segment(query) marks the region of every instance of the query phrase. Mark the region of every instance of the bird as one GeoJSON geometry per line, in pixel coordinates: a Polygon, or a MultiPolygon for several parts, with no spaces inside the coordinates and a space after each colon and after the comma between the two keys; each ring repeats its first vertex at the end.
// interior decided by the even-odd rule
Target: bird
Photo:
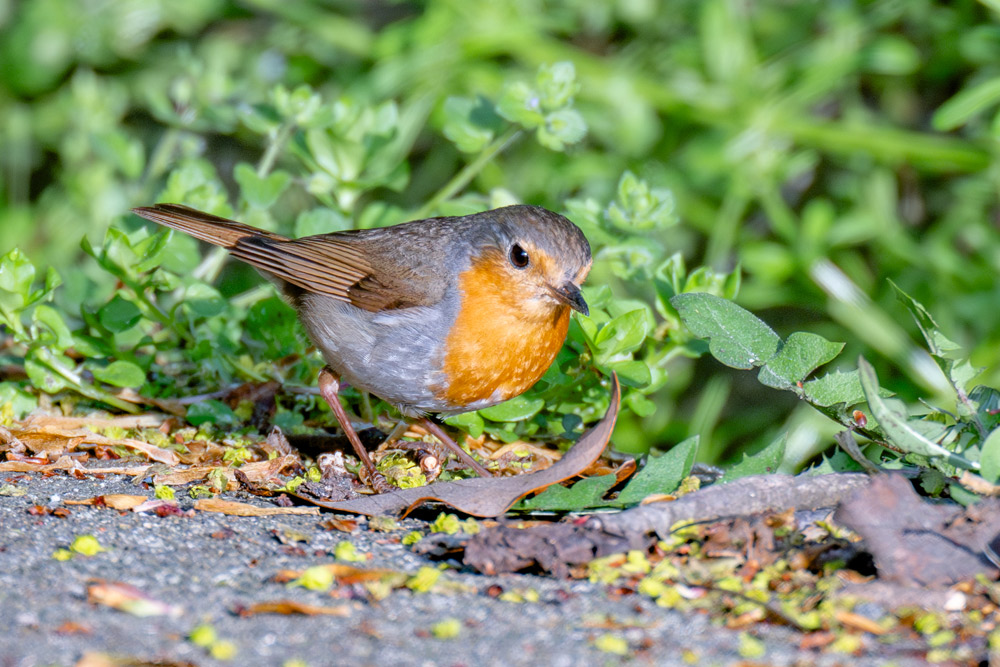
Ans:
{"type": "Polygon", "coordinates": [[[415,419],[479,475],[487,478],[493,474],[453,441],[429,415],[448,416],[490,407],[520,395],[534,385],[548,369],[566,338],[572,311],[590,315],[581,287],[592,265],[591,248],[582,230],[567,218],[539,206],[513,205],[463,216],[433,217],[380,228],[351,230],[291,238],[177,204],[163,203],[131,209],[138,216],[223,248],[270,279],[293,308],[326,364],[319,376],[319,390],[365,468],[369,483],[377,494],[392,490],[358,437],[339,399],[339,391],[348,384],[385,400],[406,418],[415,419]]]}

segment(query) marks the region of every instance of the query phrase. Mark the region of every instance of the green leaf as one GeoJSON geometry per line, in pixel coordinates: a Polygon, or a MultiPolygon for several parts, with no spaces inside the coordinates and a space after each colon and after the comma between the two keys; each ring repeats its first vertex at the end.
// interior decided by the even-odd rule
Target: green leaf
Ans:
{"type": "Polygon", "coordinates": [[[818,406],[831,407],[843,404],[847,407],[858,404],[864,400],[864,394],[857,371],[852,370],[847,372],[835,371],[805,383],[803,387],[803,393],[810,402],[818,406]]]}
{"type": "Polygon", "coordinates": [[[603,497],[616,481],[614,473],[600,476],[582,479],[569,488],[556,483],[536,496],[521,502],[516,508],[530,510],[555,511],[573,511],[604,505],[603,497]]]}
{"type": "Polygon", "coordinates": [[[294,237],[299,238],[349,229],[352,225],[350,219],[334,209],[324,207],[303,211],[297,216],[294,228],[294,237]]]}
{"type": "Polygon", "coordinates": [[[625,406],[638,416],[645,417],[652,415],[656,410],[656,404],[641,393],[637,391],[633,391],[628,393],[624,401],[625,406]]]}
{"type": "Polygon", "coordinates": [[[239,424],[240,420],[228,405],[220,401],[213,399],[209,399],[202,402],[190,406],[187,411],[186,418],[189,423],[196,426],[206,423],[212,423],[219,426],[231,426],[239,424]]]}
{"type": "Polygon", "coordinates": [[[5,410],[9,410],[14,419],[23,419],[26,415],[35,410],[38,406],[38,401],[33,395],[23,389],[13,382],[0,382],[0,405],[5,410]]]}
{"type": "Polygon", "coordinates": [[[585,137],[587,132],[587,125],[581,114],[574,109],[563,109],[546,114],[543,125],[538,127],[536,135],[540,144],[552,150],[561,151],[568,145],[577,143],[585,137]]]}
{"type": "Polygon", "coordinates": [[[874,369],[862,356],[859,360],[859,374],[862,387],[871,412],[890,441],[904,451],[932,458],[943,458],[951,465],[965,469],[979,470],[979,463],[970,461],[948,450],[927,438],[910,420],[901,401],[884,401],[881,396],[877,376],[874,369]]]}
{"type": "Polygon", "coordinates": [[[777,470],[783,459],[787,437],[783,435],[775,440],[764,449],[755,455],[744,455],[742,461],[734,465],[727,470],[719,482],[723,483],[747,476],[769,474],[773,473],[777,470]]]}
{"type": "MultiPolygon", "coordinates": [[[[56,393],[66,387],[68,383],[62,376],[53,372],[47,365],[36,359],[36,350],[29,350],[24,361],[24,367],[30,381],[35,388],[50,394],[56,393]]],[[[72,363],[67,358],[68,366],[72,366],[72,363]]]]}
{"type": "Polygon", "coordinates": [[[963,125],[974,115],[996,104],[1000,99],[1000,77],[995,77],[963,90],[958,93],[941,105],[932,116],[932,123],[934,128],[939,131],[948,131],[953,130],[963,125]]]}
{"type": "Polygon", "coordinates": [[[831,342],[816,334],[801,332],[795,332],[782,344],[777,354],[762,367],[757,378],[763,385],[781,389],[793,389],[818,367],[823,365],[834,359],[844,347],[843,343],[831,342]]]}
{"type": "Polygon", "coordinates": [[[159,267],[164,260],[170,237],[169,231],[164,231],[152,235],[135,245],[133,249],[140,260],[135,266],[135,270],[140,273],[145,273],[150,271],[159,267]]]}
{"type": "Polygon", "coordinates": [[[622,383],[626,386],[636,388],[643,388],[648,386],[651,382],[651,372],[649,367],[645,361],[639,360],[627,360],[602,365],[604,369],[617,373],[622,383]]]}
{"type": "Polygon", "coordinates": [[[980,461],[981,465],[981,475],[988,482],[992,484],[997,484],[1000,480],[1000,427],[990,433],[983,443],[981,447],[980,461]]]}
{"type": "Polygon", "coordinates": [[[505,87],[496,106],[497,113],[504,118],[528,129],[532,129],[541,126],[545,118],[541,110],[538,96],[535,90],[524,82],[516,82],[505,87]]]}
{"type": "Polygon", "coordinates": [[[516,422],[526,420],[538,413],[545,406],[545,401],[540,398],[532,399],[522,395],[514,398],[495,406],[478,410],[479,414],[489,420],[497,422],[516,422]]]}
{"type": "Polygon", "coordinates": [[[502,120],[485,98],[481,96],[476,99],[452,96],[447,98],[443,106],[445,121],[443,132],[462,152],[478,153],[488,145],[502,126],[502,120]]]}
{"type": "Polygon", "coordinates": [[[115,333],[125,331],[135,326],[142,317],[142,313],[136,305],[117,294],[110,301],[98,310],[98,319],[102,326],[115,333]]]}
{"type": "Polygon", "coordinates": [[[602,327],[594,339],[599,357],[603,360],[608,360],[614,356],[627,353],[636,349],[641,345],[648,335],[650,326],[648,313],[642,309],[637,309],[614,318],[602,327]]]}
{"type": "Polygon", "coordinates": [[[29,298],[31,286],[34,280],[35,268],[28,258],[18,248],[14,248],[0,259],[0,307],[17,309],[26,304],[29,298]]]}
{"type": "Polygon", "coordinates": [[[649,459],[646,465],[636,473],[614,502],[620,505],[629,505],[641,502],[647,496],[660,493],[670,493],[676,490],[681,481],[689,474],[698,448],[699,436],[694,436],[679,443],[661,456],[649,459]]]}
{"type": "Polygon", "coordinates": [[[575,65],[569,61],[561,61],[554,63],[541,65],[536,76],[536,82],[540,95],[540,104],[544,109],[549,110],[559,109],[572,103],[573,97],[580,87],[576,80],[575,65]]]}
{"type": "Polygon", "coordinates": [[[226,309],[227,303],[215,288],[204,283],[196,282],[189,285],[185,290],[184,306],[196,317],[206,318],[215,316],[221,313],[226,309]]]}
{"type": "Polygon", "coordinates": [[[256,302],[247,312],[245,325],[243,330],[249,347],[262,351],[262,356],[271,359],[278,359],[294,353],[299,349],[299,340],[297,318],[294,310],[279,297],[270,297],[256,302]]]}
{"type": "Polygon", "coordinates": [[[42,303],[35,308],[32,317],[36,323],[41,325],[49,331],[53,339],[48,345],[60,351],[65,350],[74,345],[74,340],[73,336],[60,313],[53,308],[42,303]]]}
{"type": "Polygon", "coordinates": [[[894,288],[897,298],[904,304],[915,320],[925,340],[932,355],[940,358],[955,359],[954,351],[961,350],[961,346],[948,339],[939,329],[937,323],[923,305],[905,292],[890,279],[889,284],[894,288]]]}
{"type": "Polygon", "coordinates": [[[140,387],[146,382],[146,375],[142,368],[131,362],[118,360],[104,367],[96,367],[91,369],[95,378],[105,383],[120,387],[140,387]]]}
{"type": "Polygon", "coordinates": [[[234,178],[240,186],[241,193],[246,201],[255,208],[266,209],[273,205],[291,182],[291,175],[284,171],[278,169],[265,177],[260,177],[252,166],[242,161],[234,168],[234,178]]]}
{"type": "Polygon", "coordinates": [[[717,360],[731,367],[745,370],[764,364],[774,356],[781,341],[777,334],[753,314],[732,302],[707,293],[687,293],[674,296],[670,302],[678,311],[684,323],[695,336],[709,339],[709,349],[717,360]]]}
{"type": "Polygon", "coordinates": [[[483,433],[485,426],[483,419],[477,412],[469,412],[449,417],[444,420],[447,424],[464,430],[473,438],[477,438],[483,433]]]}

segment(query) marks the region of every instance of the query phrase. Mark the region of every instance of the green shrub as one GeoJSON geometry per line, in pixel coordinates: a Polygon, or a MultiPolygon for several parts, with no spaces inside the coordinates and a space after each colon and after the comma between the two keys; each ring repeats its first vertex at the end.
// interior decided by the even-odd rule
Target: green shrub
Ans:
{"type": "MultiPolygon", "coordinates": [[[[919,331],[901,317],[888,277],[917,298],[984,370],[978,383],[994,387],[1000,379],[1000,236],[994,175],[1000,29],[987,6],[917,0],[905,3],[813,3],[637,0],[468,3],[454,0],[331,8],[326,3],[210,2],[40,0],[0,7],[0,254],[0,316],[9,345],[0,349],[0,362],[27,372],[0,384],[0,395],[17,413],[29,409],[36,391],[61,392],[126,411],[171,396],[208,392],[240,382],[278,379],[291,388],[312,383],[318,366],[289,312],[252,271],[179,235],[164,236],[125,212],[131,206],[171,200],[291,235],[382,225],[428,215],[464,213],[523,200],[564,212],[588,233],[597,258],[586,292],[593,316],[575,320],[566,347],[540,385],[513,404],[452,421],[505,439],[573,435],[607,405],[599,374],[616,369],[628,388],[616,444],[640,452],[700,435],[699,460],[730,461],[741,448],[760,449],[783,433],[812,453],[828,444],[834,429],[716,365],[692,361],[708,349],[682,325],[672,299],[687,292],[712,292],[759,313],[783,335],[805,330],[848,343],[840,360],[868,356],[885,385],[908,402],[924,396],[946,410],[955,399],[952,385],[914,340],[919,331]]],[[[282,414],[316,408],[309,394],[282,394],[282,414]]]]}

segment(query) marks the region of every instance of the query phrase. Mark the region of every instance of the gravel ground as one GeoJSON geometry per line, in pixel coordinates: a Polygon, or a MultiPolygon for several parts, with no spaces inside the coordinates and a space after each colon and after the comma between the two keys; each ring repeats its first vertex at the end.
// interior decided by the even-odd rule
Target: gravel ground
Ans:
{"type": "MultiPolygon", "coordinates": [[[[63,501],[114,493],[146,493],[128,479],[109,474],[104,480],[0,473],[0,487],[9,483],[26,494],[0,498],[0,666],[73,665],[87,652],[100,652],[144,662],[247,665],[281,665],[294,659],[308,665],[578,665],[630,663],[673,665],[731,664],[740,661],[740,633],[719,627],[704,615],[685,615],[660,608],[640,595],[613,596],[604,586],[525,575],[490,577],[452,570],[444,578],[464,585],[470,591],[451,593],[396,591],[380,602],[333,599],[329,594],[288,587],[272,580],[278,571],[332,562],[334,545],[347,538],[373,558],[365,565],[414,572],[430,562],[364,526],[352,535],[320,527],[326,516],[233,517],[199,511],[192,517],[165,517],[71,505],[69,517],[34,516],[27,511],[36,504],[62,508],[63,501]],[[87,586],[94,578],[126,583],[163,602],[182,606],[184,614],[143,618],[87,602],[87,586]],[[252,603],[287,599],[324,606],[349,605],[345,617],[262,614],[241,618],[233,610],[252,603]],[[235,646],[236,656],[225,663],[187,639],[194,627],[207,622],[235,646]],[[51,556],[81,534],[93,534],[108,551],[60,562],[51,556]],[[485,593],[494,584],[507,591],[534,590],[540,595],[536,603],[504,602],[485,593]],[[606,634],[628,641],[628,658],[598,650],[594,640],[606,634]],[[435,624],[450,617],[463,621],[455,639],[437,639],[430,631],[435,624]],[[311,541],[299,546],[282,544],[271,531],[291,528],[306,534],[311,541]]],[[[838,656],[798,650],[799,634],[782,627],[760,626],[752,631],[767,647],[758,664],[880,664],[877,640],[866,636],[863,656],[838,656]]],[[[922,664],[901,654],[896,646],[893,664],[922,664]]],[[[406,520],[408,530],[427,525],[417,520],[406,520]]],[[[194,502],[178,493],[183,508],[194,502]]],[[[255,499],[232,496],[234,500],[260,503],[255,499]]]]}

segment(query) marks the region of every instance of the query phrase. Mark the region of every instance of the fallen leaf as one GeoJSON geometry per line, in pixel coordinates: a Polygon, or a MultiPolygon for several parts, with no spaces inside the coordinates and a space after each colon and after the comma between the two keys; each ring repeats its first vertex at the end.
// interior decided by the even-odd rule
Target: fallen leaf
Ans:
{"type": "MultiPolygon", "coordinates": [[[[270,460],[245,463],[238,468],[222,468],[223,473],[227,479],[227,489],[235,490],[240,483],[236,476],[237,469],[251,483],[261,483],[279,475],[284,470],[299,463],[299,458],[291,454],[270,460]]],[[[178,486],[205,479],[212,472],[221,468],[219,466],[205,465],[153,476],[154,484],[173,486],[178,486]]]]}
{"type": "Polygon", "coordinates": [[[108,494],[83,500],[63,500],[64,504],[71,505],[79,505],[104,506],[111,509],[120,510],[130,510],[144,503],[149,499],[146,496],[122,494],[108,494]]]}
{"type": "MultiPolygon", "coordinates": [[[[405,573],[383,568],[360,568],[353,565],[342,563],[329,563],[312,567],[326,569],[339,583],[348,584],[369,582],[382,580],[388,578],[400,578],[404,580],[408,577],[405,573]]],[[[296,580],[302,576],[305,570],[280,570],[273,579],[278,583],[285,583],[296,580]]]]}
{"type": "Polygon", "coordinates": [[[323,615],[344,617],[350,615],[351,611],[347,605],[342,605],[335,607],[328,607],[309,604],[291,600],[281,600],[256,603],[246,607],[238,607],[235,611],[239,616],[244,617],[268,613],[290,615],[295,614],[311,616],[323,615]]]}
{"type": "Polygon", "coordinates": [[[321,522],[320,526],[327,530],[336,530],[341,532],[352,533],[358,529],[358,521],[354,519],[342,518],[333,518],[325,521],[321,522]]]}
{"type": "Polygon", "coordinates": [[[620,406],[620,388],[617,376],[612,375],[611,400],[606,416],[582,436],[577,443],[549,468],[533,473],[501,478],[471,478],[394,491],[340,502],[326,502],[295,494],[290,494],[303,501],[331,510],[369,515],[395,514],[408,512],[421,503],[431,500],[442,502],[466,514],[484,517],[495,517],[504,513],[521,498],[537,490],[576,476],[590,465],[600,456],[610,439],[620,406]]]}
{"type": "Polygon", "coordinates": [[[63,622],[60,626],[55,629],[56,634],[69,635],[88,635],[92,633],[91,628],[83,624],[68,620],[63,622]]]}
{"type": "Polygon", "coordinates": [[[123,611],[138,617],[163,616],[178,617],[183,615],[183,608],[163,602],[153,598],[132,585],[116,582],[98,581],[88,586],[88,601],[95,604],[99,604],[123,611]]]}
{"type": "Polygon", "coordinates": [[[236,516],[266,516],[292,514],[301,515],[319,515],[319,509],[314,507],[260,507],[250,504],[214,498],[197,500],[194,505],[194,509],[202,511],[215,512],[236,516]]]}
{"type": "Polygon", "coordinates": [[[68,456],[63,456],[54,462],[50,463],[38,463],[26,461],[7,461],[0,464],[0,472],[46,472],[60,470],[67,470],[80,468],[79,462],[68,456]]]}
{"type": "MultiPolygon", "coordinates": [[[[466,542],[463,563],[487,575],[517,571],[536,566],[559,577],[567,576],[570,566],[585,564],[597,558],[637,549],[646,550],[653,540],[634,536],[622,537],[568,523],[550,523],[521,529],[509,525],[502,525],[482,530],[466,542]]],[[[413,547],[414,553],[424,553],[434,548],[435,535],[429,535],[413,547]]]]}
{"type": "Polygon", "coordinates": [[[95,433],[83,428],[67,429],[47,423],[16,433],[29,449],[35,446],[44,449],[75,448],[83,444],[110,446],[121,446],[138,451],[151,460],[170,465],[177,465],[181,461],[176,453],[133,438],[111,438],[95,433]]]}
{"type": "Polygon", "coordinates": [[[170,499],[151,498],[153,499],[148,499],[144,502],[131,508],[134,513],[154,512],[161,516],[174,515],[181,514],[177,501],[170,499]]]}
{"type": "Polygon", "coordinates": [[[140,415],[131,415],[115,417],[79,417],[37,414],[28,416],[24,421],[24,426],[29,428],[33,427],[50,426],[69,429],[85,428],[96,429],[115,427],[128,429],[147,428],[156,428],[167,418],[163,415],[148,413],[140,415]]]}
{"type": "Polygon", "coordinates": [[[836,522],[856,532],[863,538],[866,550],[872,553],[880,580],[911,587],[940,588],[983,574],[992,579],[996,578],[998,571],[985,554],[989,542],[1000,530],[1000,502],[995,498],[985,499],[967,508],[929,503],[920,499],[907,479],[899,474],[873,476],[870,483],[841,504],[833,517],[836,522]]]}
{"type": "Polygon", "coordinates": [[[855,613],[844,610],[837,610],[834,614],[835,619],[842,624],[848,627],[876,635],[880,635],[885,634],[886,629],[873,620],[855,613]]]}

